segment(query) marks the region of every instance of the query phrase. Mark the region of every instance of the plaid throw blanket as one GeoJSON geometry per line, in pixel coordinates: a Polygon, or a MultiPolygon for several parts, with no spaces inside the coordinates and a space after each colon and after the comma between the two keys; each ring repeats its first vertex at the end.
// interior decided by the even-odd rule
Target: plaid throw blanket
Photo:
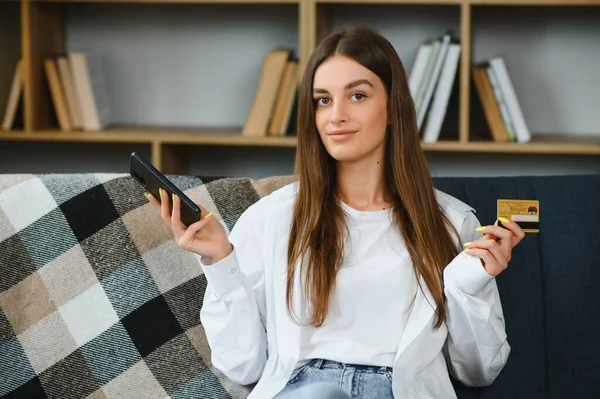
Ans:
{"type": "MultiPolygon", "coordinates": [[[[211,365],[210,352],[199,317],[206,285],[206,280],[193,255],[178,248],[172,234],[143,195],[143,190],[133,178],[123,174],[83,174],[49,175],[0,175],[0,396],[14,398],[195,398],[245,398],[252,387],[235,385],[211,365]]],[[[261,197],[292,181],[292,177],[275,177],[258,180],[243,178],[206,178],[190,176],[169,176],[185,193],[214,213],[230,230],[242,212],[261,197]]]]}

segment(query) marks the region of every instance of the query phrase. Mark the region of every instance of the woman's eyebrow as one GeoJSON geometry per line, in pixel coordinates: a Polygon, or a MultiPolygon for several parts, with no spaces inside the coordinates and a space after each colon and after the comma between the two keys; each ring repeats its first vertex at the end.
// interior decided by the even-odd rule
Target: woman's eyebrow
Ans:
{"type": "MultiPolygon", "coordinates": [[[[351,82],[346,85],[344,89],[347,90],[363,84],[373,87],[373,85],[366,79],[358,79],[358,80],[351,82]]],[[[325,89],[319,88],[313,88],[313,93],[327,93],[329,92],[325,89]]]]}

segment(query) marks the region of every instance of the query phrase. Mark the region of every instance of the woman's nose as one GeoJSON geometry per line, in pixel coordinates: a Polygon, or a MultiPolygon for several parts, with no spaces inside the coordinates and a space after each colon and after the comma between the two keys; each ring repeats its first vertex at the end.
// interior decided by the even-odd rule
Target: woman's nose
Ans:
{"type": "Polygon", "coordinates": [[[332,109],[332,111],[330,119],[331,124],[338,124],[342,123],[347,122],[348,118],[347,110],[344,103],[339,101],[337,101],[333,104],[332,109]]]}

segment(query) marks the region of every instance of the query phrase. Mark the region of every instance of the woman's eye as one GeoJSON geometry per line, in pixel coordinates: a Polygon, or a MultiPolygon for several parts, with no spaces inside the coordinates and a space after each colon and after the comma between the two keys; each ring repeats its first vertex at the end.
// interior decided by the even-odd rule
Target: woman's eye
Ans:
{"type": "Polygon", "coordinates": [[[322,97],[316,100],[318,106],[319,105],[327,105],[330,99],[322,97]]]}
{"type": "Polygon", "coordinates": [[[354,93],[352,96],[355,100],[359,101],[363,99],[365,96],[361,93],[354,93]]]}

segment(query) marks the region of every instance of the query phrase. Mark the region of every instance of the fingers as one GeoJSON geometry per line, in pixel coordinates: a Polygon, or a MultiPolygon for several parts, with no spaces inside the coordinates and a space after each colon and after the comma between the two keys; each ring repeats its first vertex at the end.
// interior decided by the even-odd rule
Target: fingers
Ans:
{"type": "Polygon", "coordinates": [[[516,223],[505,218],[501,218],[500,220],[502,223],[503,228],[505,228],[511,232],[514,238],[513,239],[513,244],[515,245],[519,242],[525,237],[525,233],[520,226],[516,223]]]}
{"type": "MultiPolygon", "coordinates": [[[[170,213],[169,204],[164,202],[164,200],[155,198],[151,193],[145,192],[144,195],[155,209],[159,212],[162,220],[168,225],[170,225],[170,213]]],[[[159,194],[164,197],[167,197],[166,192],[159,188],[159,194]],[[162,194],[166,194],[163,196],[162,194]]]]}
{"type": "MultiPolygon", "coordinates": [[[[492,239],[497,241],[500,239],[492,234],[488,233],[484,233],[484,239],[492,239]]],[[[497,219],[494,223],[494,226],[496,226],[498,225],[498,221],[497,219]]]]}
{"type": "Polygon", "coordinates": [[[506,238],[510,237],[513,244],[513,247],[517,244],[524,238],[525,234],[524,232],[518,224],[514,222],[504,218],[498,218],[502,223],[502,227],[498,226],[498,221],[497,219],[493,226],[482,226],[476,229],[478,231],[485,235],[486,238],[491,238],[492,235],[501,238],[506,238]]]}
{"type": "Polygon", "coordinates": [[[180,204],[181,202],[178,196],[173,195],[172,194],[173,205],[173,209],[171,217],[171,226],[175,236],[177,240],[184,234],[185,230],[185,225],[181,222],[180,211],[180,204]]]}
{"type": "Polygon", "coordinates": [[[181,221],[181,199],[177,196],[173,194],[169,195],[167,191],[159,188],[160,200],[149,193],[144,193],[145,196],[155,209],[160,212],[161,219],[171,228],[178,243],[182,248],[187,249],[194,241],[196,234],[209,223],[213,214],[199,204],[197,204],[202,212],[202,219],[186,228],[186,227],[181,221]],[[171,203],[173,204],[171,209],[171,203]]]}
{"type": "Polygon", "coordinates": [[[478,231],[485,235],[486,238],[497,238],[504,250],[507,251],[511,250],[521,241],[524,236],[524,233],[516,223],[512,222],[505,222],[507,219],[502,218],[503,226],[510,225],[511,229],[498,226],[495,224],[492,226],[482,226],[476,229],[478,231]]]}
{"type": "Polygon", "coordinates": [[[197,234],[210,222],[212,217],[212,213],[207,213],[207,215],[200,220],[192,224],[184,231],[182,235],[178,237],[177,241],[179,246],[183,249],[189,250],[193,244],[197,234]]]}
{"type": "Polygon", "coordinates": [[[491,253],[501,267],[504,269],[507,267],[511,259],[511,255],[512,251],[509,249],[508,251],[500,245],[495,240],[491,239],[482,239],[471,242],[466,249],[468,253],[473,249],[478,249],[485,250],[491,253]]]}
{"type": "Polygon", "coordinates": [[[483,226],[483,232],[490,234],[495,237],[491,241],[495,244],[502,248],[503,253],[504,252],[505,256],[510,257],[510,254],[515,244],[513,242],[513,236],[512,232],[508,230],[498,226],[483,226]],[[500,238],[497,243],[495,238],[500,238]]]}
{"type": "Polygon", "coordinates": [[[503,272],[507,267],[507,263],[501,263],[490,251],[486,249],[474,248],[470,248],[464,251],[469,254],[478,257],[483,261],[483,265],[487,272],[492,276],[496,276],[503,272]]]}
{"type": "Polygon", "coordinates": [[[197,203],[196,204],[199,208],[201,212],[201,219],[206,218],[204,217],[209,217],[213,216],[212,214],[209,210],[205,208],[201,205],[197,203]]]}
{"type": "Polygon", "coordinates": [[[160,211],[161,206],[160,201],[155,198],[151,193],[145,192],[144,194],[145,196],[152,205],[153,207],[159,211],[160,211]]]}
{"type": "Polygon", "coordinates": [[[472,242],[463,244],[466,246],[465,252],[478,257],[482,260],[483,265],[490,274],[495,276],[499,274],[507,268],[512,256],[512,249],[522,240],[525,235],[520,226],[516,223],[504,218],[499,218],[493,225],[481,226],[475,230],[483,234],[483,237],[472,242]],[[502,221],[502,227],[498,226],[498,221],[502,221]]]}
{"type": "Polygon", "coordinates": [[[164,190],[163,189],[159,189],[161,205],[161,218],[169,225],[170,225],[171,213],[170,205],[170,201],[168,197],[168,193],[164,190]]]}

